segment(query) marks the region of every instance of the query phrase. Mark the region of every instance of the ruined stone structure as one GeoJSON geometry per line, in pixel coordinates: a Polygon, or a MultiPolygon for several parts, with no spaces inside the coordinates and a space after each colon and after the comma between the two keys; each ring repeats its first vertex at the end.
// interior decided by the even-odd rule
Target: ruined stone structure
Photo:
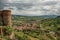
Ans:
{"type": "Polygon", "coordinates": [[[3,10],[1,11],[0,12],[0,25],[5,26],[11,26],[12,25],[11,22],[11,11],[9,10],[3,10]]]}
{"type": "Polygon", "coordinates": [[[2,22],[2,13],[1,15],[2,12],[0,10],[0,25],[1,27],[3,23],[2,22]]]}

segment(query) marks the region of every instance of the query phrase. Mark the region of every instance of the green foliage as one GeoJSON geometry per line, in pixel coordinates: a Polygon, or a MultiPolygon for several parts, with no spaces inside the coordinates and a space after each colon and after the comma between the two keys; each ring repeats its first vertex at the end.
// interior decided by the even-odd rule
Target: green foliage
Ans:
{"type": "MultiPolygon", "coordinates": [[[[12,17],[12,23],[13,24],[12,27],[9,27],[9,26],[4,26],[2,28],[6,29],[6,34],[5,35],[3,35],[3,39],[5,39],[5,40],[11,40],[9,36],[11,35],[12,32],[14,33],[14,37],[16,38],[14,40],[33,40],[33,39],[36,39],[36,40],[60,40],[60,30],[57,30],[58,28],[60,28],[60,18],[47,18],[47,19],[43,19],[39,17],[25,17],[25,16],[14,16],[12,17]],[[14,28],[16,26],[18,27],[19,26],[23,25],[24,23],[31,23],[32,22],[38,21],[38,23],[37,23],[37,28],[39,28],[39,29],[35,29],[35,30],[28,30],[26,29],[26,30],[23,30],[21,31],[21,30],[17,30],[14,28]],[[56,34],[58,36],[55,38],[55,35],[54,34],[56,34]],[[53,32],[52,34],[51,32],[53,32]],[[39,21],[38,20],[39,20],[39,21]]],[[[0,35],[0,38],[2,38],[1,36],[2,36],[2,35],[0,35]]],[[[30,28],[32,28],[30,27],[30,28]]]]}

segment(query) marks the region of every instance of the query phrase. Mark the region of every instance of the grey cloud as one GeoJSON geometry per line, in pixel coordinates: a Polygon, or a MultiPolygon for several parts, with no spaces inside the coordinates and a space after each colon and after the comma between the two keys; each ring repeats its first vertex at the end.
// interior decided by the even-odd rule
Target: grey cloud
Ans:
{"type": "Polygon", "coordinates": [[[31,3],[12,3],[14,4],[10,3],[9,2],[9,6],[14,6],[21,10],[25,8],[25,9],[32,8],[30,7],[34,5],[31,3]]]}
{"type": "MultiPolygon", "coordinates": [[[[35,1],[35,3],[31,1],[29,2],[24,3],[24,2],[20,2],[20,3],[8,3],[8,2],[6,2],[6,0],[5,0],[5,3],[4,3],[4,0],[2,0],[0,1],[0,9],[3,9],[4,7],[9,7],[9,9],[11,9],[11,10],[16,10],[18,14],[20,11],[23,11],[20,13],[20,15],[31,15],[32,13],[38,13],[39,16],[41,13],[40,12],[42,12],[45,15],[45,14],[49,14],[50,15],[50,14],[53,15],[53,14],[60,14],[60,8],[57,5],[60,4],[60,2],[57,1],[46,1],[46,2],[39,2],[37,1],[37,2],[35,1]],[[50,9],[44,8],[44,6],[49,6],[50,7],[50,9]],[[55,7],[57,8],[53,8],[53,5],[56,5],[55,7]],[[52,10],[50,6],[52,6],[52,10]],[[28,12],[30,11],[31,13],[28,12]],[[15,9],[14,7],[16,7],[15,9]],[[26,12],[23,12],[26,11],[26,12]],[[19,10],[19,12],[18,11],[19,10]],[[56,10],[58,10],[56,11],[56,10]],[[39,11],[37,12],[37,11],[39,11]],[[24,14],[24,13],[26,13],[24,14]],[[40,7],[39,7],[40,6],[40,7]],[[22,13],[22,14],[21,14],[22,13]]],[[[16,13],[15,13],[16,14],[16,13]]],[[[34,14],[33,14],[34,15],[34,14]]],[[[36,14],[35,15],[36,15],[36,14]]]]}
{"type": "Polygon", "coordinates": [[[53,1],[48,1],[48,2],[36,3],[35,4],[31,3],[6,3],[10,5],[4,5],[3,3],[3,6],[16,6],[18,9],[23,10],[28,9],[33,7],[34,6],[43,5],[47,6],[45,5],[55,5],[59,2],[53,1]]]}
{"type": "Polygon", "coordinates": [[[46,4],[44,5],[55,5],[59,2],[53,1],[48,2],[50,1],[48,1],[44,3],[46,4]]]}
{"type": "Polygon", "coordinates": [[[9,0],[0,0],[0,3],[9,3],[9,0]]]}
{"type": "Polygon", "coordinates": [[[37,5],[44,5],[42,6],[51,5],[55,5],[59,3],[60,3],[60,2],[56,1],[45,1],[47,2],[41,2],[40,4],[38,3],[37,5]]]}

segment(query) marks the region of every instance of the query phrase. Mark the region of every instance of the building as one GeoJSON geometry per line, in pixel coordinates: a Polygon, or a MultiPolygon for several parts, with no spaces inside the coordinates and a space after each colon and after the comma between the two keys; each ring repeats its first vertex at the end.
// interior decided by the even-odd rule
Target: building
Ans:
{"type": "Polygon", "coordinates": [[[0,10],[0,26],[2,26],[3,25],[2,20],[2,15],[0,10]]]}
{"type": "Polygon", "coordinates": [[[1,25],[4,26],[11,26],[12,25],[11,20],[11,11],[9,10],[4,10],[0,11],[0,27],[1,25]]]}

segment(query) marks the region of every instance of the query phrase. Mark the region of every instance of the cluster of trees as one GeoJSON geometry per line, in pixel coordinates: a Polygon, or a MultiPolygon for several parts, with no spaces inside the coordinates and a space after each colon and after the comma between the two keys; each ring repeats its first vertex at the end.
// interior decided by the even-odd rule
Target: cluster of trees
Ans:
{"type": "Polygon", "coordinates": [[[57,18],[47,18],[47,19],[41,19],[36,17],[25,17],[25,16],[24,17],[18,16],[16,17],[16,16],[14,16],[12,17],[12,23],[13,23],[12,27],[7,26],[7,27],[2,27],[2,29],[4,29],[4,31],[1,32],[4,33],[4,34],[0,34],[0,38],[1,38],[1,40],[33,40],[34,39],[34,40],[60,40],[60,18],[58,17],[57,18]],[[28,28],[27,30],[18,30],[13,27],[16,25],[18,27],[18,26],[21,26],[23,23],[31,23],[32,21],[36,21],[39,20],[39,23],[37,24],[39,28],[39,29],[36,29],[36,30],[29,30],[28,28]],[[5,35],[4,35],[5,34],[5,35]]]}

